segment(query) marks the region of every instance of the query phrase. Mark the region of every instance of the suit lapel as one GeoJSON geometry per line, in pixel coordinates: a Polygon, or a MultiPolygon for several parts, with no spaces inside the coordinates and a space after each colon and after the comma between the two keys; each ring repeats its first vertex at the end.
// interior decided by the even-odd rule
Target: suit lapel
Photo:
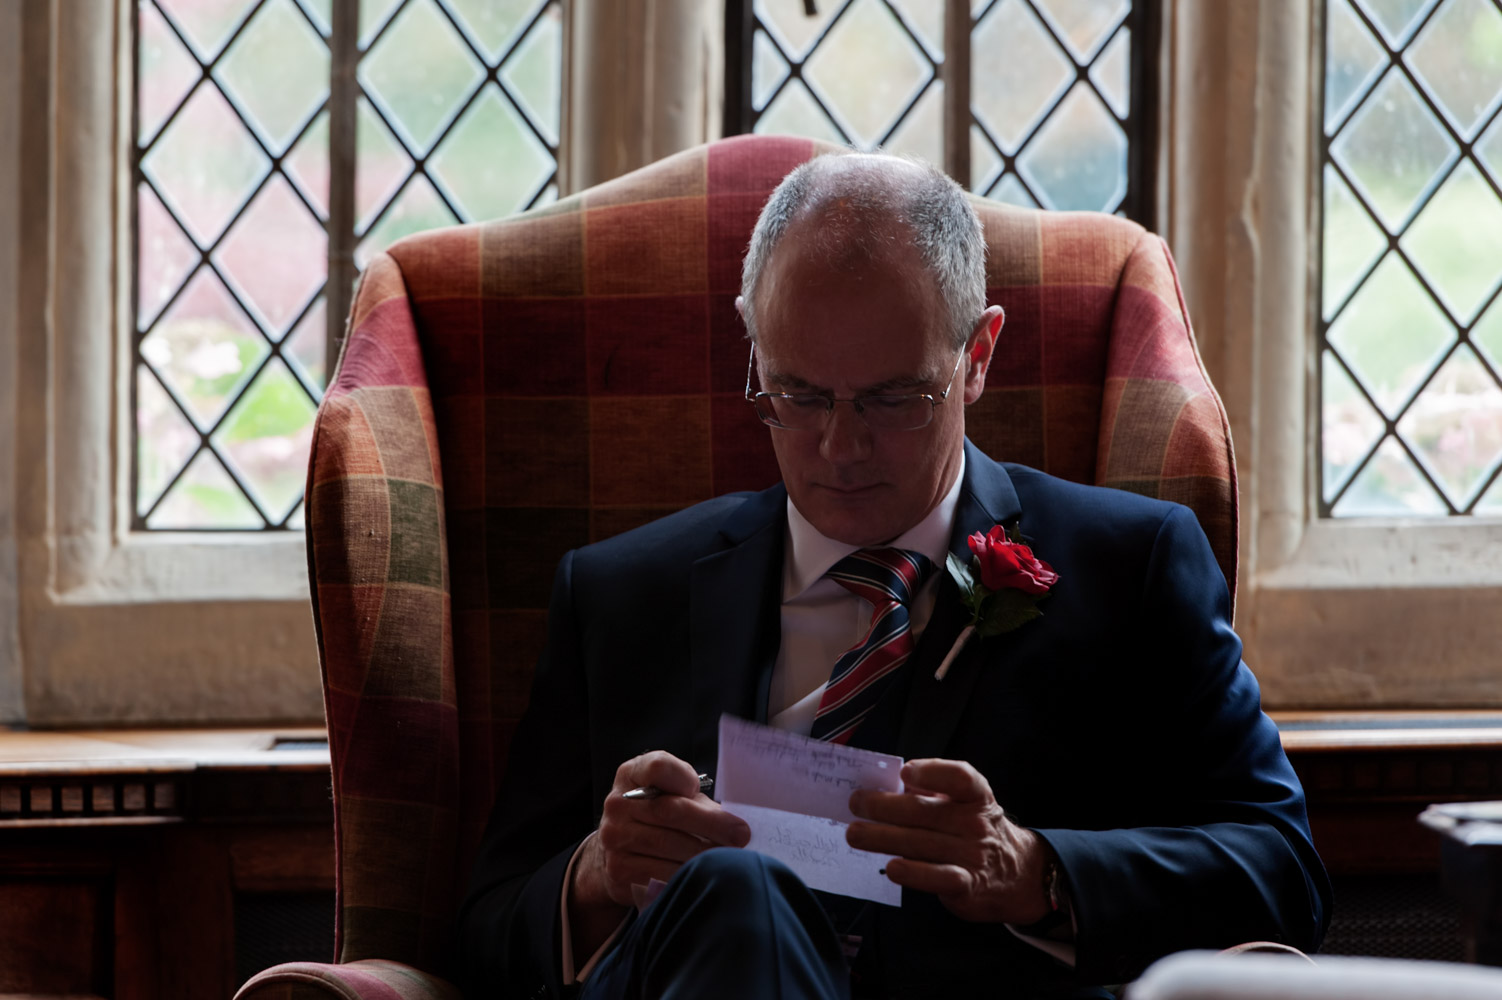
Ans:
{"type": "MultiPolygon", "coordinates": [[[[952,664],[943,682],[933,676],[968,621],[968,613],[962,605],[958,588],[943,566],[938,568],[943,574],[934,610],[908,668],[913,671],[896,752],[906,759],[941,756],[968,703],[982,666],[977,652],[982,640],[974,637],[952,664]]],[[[1022,510],[1015,490],[1005,470],[966,440],[966,478],[957,504],[949,551],[968,565],[970,557],[967,539],[972,532],[986,532],[993,526],[1020,516],[1022,510]]],[[[994,644],[1006,637],[985,640],[994,644]]]]}
{"type": "Polygon", "coordinates": [[[690,668],[693,686],[692,743],[695,766],[713,773],[717,764],[718,720],[723,712],[765,723],[771,672],[779,649],[786,492],[780,485],[749,498],[720,527],[727,548],[697,561],[691,570],[690,613],[690,668]]]}

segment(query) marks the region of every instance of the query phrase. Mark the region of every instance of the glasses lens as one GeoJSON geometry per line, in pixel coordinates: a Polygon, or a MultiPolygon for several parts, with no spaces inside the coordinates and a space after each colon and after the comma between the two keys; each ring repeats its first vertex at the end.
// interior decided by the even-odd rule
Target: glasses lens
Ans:
{"type": "Polygon", "coordinates": [[[822,426],[829,408],[828,399],[818,395],[798,395],[764,394],[756,398],[757,410],[763,421],[792,429],[808,429],[822,426]]]}
{"type": "Polygon", "coordinates": [[[869,427],[880,430],[908,430],[921,428],[931,421],[933,414],[933,404],[926,395],[893,395],[889,396],[870,396],[861,400],[862,416],[869,427]]]}

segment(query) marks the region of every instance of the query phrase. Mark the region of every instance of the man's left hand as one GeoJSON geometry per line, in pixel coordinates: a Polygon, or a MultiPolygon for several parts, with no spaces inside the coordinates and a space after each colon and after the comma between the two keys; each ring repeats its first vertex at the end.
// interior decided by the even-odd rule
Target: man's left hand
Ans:
{"type": "Polygon", "coordinates": [[[984,776],[967,762],[939,759],[907,761],[902,770],[904,793],[858,790],[851,795],[850,810],[863,821],[849,825],[846,841],[856,849],[897,856],[886,866],[887,877],[906,888],[933,893],[952,913],[964,920],[1027,925],[1042,919],[1051,911],[1044,885],[1046,846],[1034,832],[1009,822],[984,776]]]}

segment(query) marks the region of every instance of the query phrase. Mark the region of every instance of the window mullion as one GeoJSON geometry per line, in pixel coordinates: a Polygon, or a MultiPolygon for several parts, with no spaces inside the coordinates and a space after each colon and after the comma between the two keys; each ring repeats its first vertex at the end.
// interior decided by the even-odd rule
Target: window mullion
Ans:
{"type": "Polygon", "coordinates": [[[328,276],[326,291],[326,371],[331,382],[342,344],[356,273],[354,254],[355,249],[357,104],[359,91],[356,72],[359,56],[359,0],[333,0],[330,44],[329,157],[328,276]]]}
{"type": "Polygon", "coordinates": [[[971,44],[972,21],[969,0],[945,0],[944,45],[944,59],[940,73],[945,85],[943,131],[945,171],[965,190],[971,188],[970,163],[971,44]]]}

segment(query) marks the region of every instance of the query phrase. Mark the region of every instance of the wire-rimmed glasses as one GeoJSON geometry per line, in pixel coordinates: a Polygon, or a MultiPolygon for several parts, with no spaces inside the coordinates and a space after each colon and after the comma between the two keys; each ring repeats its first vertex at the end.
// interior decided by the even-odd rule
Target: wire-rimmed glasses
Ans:
{"type": "Polygon", "coordinates": [[[845,399],[817,393],[797,393],[751,392],[751,381],[754,364],[755,346],[753,342],[747,370],[745,398],[752,403],[761,422],[775,428],[794,430],[819,430],[824,427],[836,403],[849,403],[868,428],[879,431],[905,431],[922,429],[933,421],[935,408],[947,399],[965,355],[963,348],[957,358],[949,381],[942,393],[874,394],[845,399]]]}

